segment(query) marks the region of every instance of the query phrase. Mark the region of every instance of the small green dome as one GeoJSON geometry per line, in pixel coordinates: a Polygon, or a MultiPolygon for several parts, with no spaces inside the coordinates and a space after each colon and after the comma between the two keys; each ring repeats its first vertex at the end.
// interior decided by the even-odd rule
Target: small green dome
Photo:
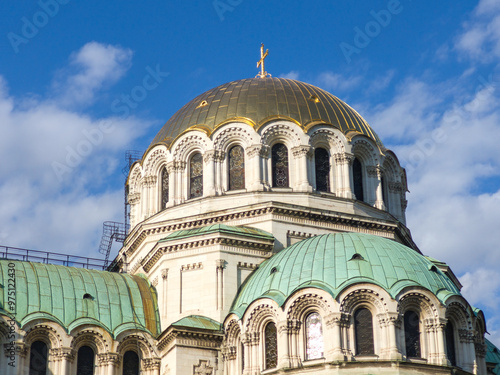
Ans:
{"type": "Polygon", "coordinates": [[[325,290],[335,298],[342,290],[351,285],[364,282],[375,284],[383,288],[394,298],[404,288],[410,286],[422,287],[432,292],[443,302],[451,295],[460,295],[459,290],[446,275],[439,270],[433,263],[414,250],[392,240],[372,235],[353,233],[338,233],[318,236],[307,239],[288,247],[261,264],[259,268],[246,280],[233,303],[231,311],[241,317],[248,306],[254,301],[260,298],[271,298],[281,306],[295,291],[308,287],[315,287],[325,290]]]}

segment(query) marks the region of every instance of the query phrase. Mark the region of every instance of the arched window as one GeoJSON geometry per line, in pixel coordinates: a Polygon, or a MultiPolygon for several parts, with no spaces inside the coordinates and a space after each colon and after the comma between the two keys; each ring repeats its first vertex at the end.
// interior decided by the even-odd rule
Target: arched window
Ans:
{"type": "Polygon", "coordinates": [[[288,159],[288,149],[284,144],[278,143],[273,145],[271,153],[272,155],[272,181],[273,187],[289,187],[288,159]]]}
{"type": "Polygon", "coordinates": [[[164,209],[169,199],[169,175],[166,167],[165,166],[162,170],[161,177],[161,200],[162,204],[161,208],[164,209]]]}
{"type": "Polygon", "coordinates": [[[190,162],[189,170],[190,176],[190,191],[189,198],[194,198],[203,196],[203,159],[201,153],[196,153],[191,157],[190,162]]]}
{"type": "Polygon", "coordinates": [[[228,158],[229,170],[229,190],[237,190],[245,188],[245,171],[244,152],[243,147],[238,145],[233,147],[229,150],[228,158]]]}
{"type": "Polygon", "coordinates": [[[323,148],[316,148],[315,151],[315,163],[316,185],[316,190],[321,191],[330,192],[330,160],[329,154],[327,150],[323,148]]]}
{"type": "Polygon", "coordinates": [[[454,327],[451,321],[448,321],[445,330],[446,340],[447,356],[452,366],[456,366],[457,364],[456,357],[455,344],[454,331],[454,327]]]}
{"type": "Polygon", "coordinates": [[[419,316],[416,312],[409,310],[404,315],[404,325],[405,339],[406,355],[408,358],[413,357],[421,357],[420,344],[419,318],[419,316]]]}
{"type": "Polygon", "coordinates": [[[36,341],[31,344],[30,351],[29,375],[46,375],[47,369],[47,360],[48,350],[47,346],[44,342],[40,341],[36,341]]]}
{"type": "Polygon", "coordinates": [[[358,200],[364,201],[363,180],[362,165],[360,161],[356,158],[355,158],[353,162],[352,169],[353,167],[353,182],[354,184],[353,191],[356,198],[358,200]]]}
{"type": "Polygon", "coordinates": [[[322,321],[320,315],[315,312],[308,315],[305,321],[306,347],[306,359],[309,360],[322,358],[324,354],[324,347],[322,327],[322,321]]]}
{"type": "Polygon", "coordinates": [[[94,375],[94,367],[95,355],[94,351],[91,347],[87,346],[83,346],[79,348],[77,356],[77,375],[94,375]]]}
{"type": "Polygon", "coordinates": [[[265,326],[264,334],[265,352],[265,369],[277,368],[277,333],[276,326],[272,321],[265,326]]]}
{"type": "Polygon", "coordinates": [[[374,349],[373,326],[372,315],[369,309],[365,308],[360,308],[355,311],[354,316],[355,349],[356,355],[370,355],[374,354],[374,349]]]}
{"type": "Polygon", "coordinates": [[[382,197],[385,207],[387,211],[389,210],[388,193],[388,187],[384,175],[381,176],[381,181],[382,197]]]}
{"type": "Polygon", "coordinates": [[[134,351],[128,351],[124,353],[123,362],[123,370],[122,374],[125,375],[139,375],[139,371],[140,367],[139,362],[139,358],[138,354],[134,351]]]}

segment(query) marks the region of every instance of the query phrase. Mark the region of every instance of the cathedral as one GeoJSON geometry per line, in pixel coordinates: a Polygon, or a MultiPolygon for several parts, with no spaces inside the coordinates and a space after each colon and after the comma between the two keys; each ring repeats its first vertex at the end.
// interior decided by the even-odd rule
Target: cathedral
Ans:
{"type": "Polygon", "coordinates": [[[1,375],[174,375],[345,374],[500,374],[500,351],[484,337],[487,330],[484,313],[468,303],[460,293],[461,283],[445,262],[423,255],[405,224],[407,177],[394,152],[386,148],[371,126],[349,105],[321,88],[296,80],[271,77],[264,69],[265,54],[262,47],[258,77],[229,82],[201,94],[180,108],[162,127],[140,159],[130,167],[125,187],[130,208],[130,229],[117,256],[106,271],[1,258],[0,339],[5,352],[0,358],[1,375]]]}

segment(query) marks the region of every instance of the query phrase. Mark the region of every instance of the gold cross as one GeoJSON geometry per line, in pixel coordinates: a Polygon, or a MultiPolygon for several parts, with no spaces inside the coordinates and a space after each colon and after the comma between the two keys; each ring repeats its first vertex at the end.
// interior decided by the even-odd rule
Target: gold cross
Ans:
{"type": "Polygon", "coordinates": [[[260,54],[261,52],[261,57],[259,61],[257,63],[257,67],[261,67],[261,71],[257,76],[261,78],[266,78],[264,77],[269,76],[271,75],[266,72],[265,73],[264,64],[264,60],[268,55],[268,51],[267,49],[264,53],[264,45],[265,44],[261,43],[261,49],[260,54]]]}

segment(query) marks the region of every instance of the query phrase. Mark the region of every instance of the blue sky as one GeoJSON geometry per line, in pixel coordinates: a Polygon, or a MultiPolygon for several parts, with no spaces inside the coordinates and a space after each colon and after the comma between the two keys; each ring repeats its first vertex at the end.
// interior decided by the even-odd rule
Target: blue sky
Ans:
{"type": "Polygon", "coordinates": [[[225,82],[255,76],[261,41],[270,49],[265,68],[271,75],[298,79],[326,89],[355,107],[379,134],[387,147],[394,150],[407,170],[409,182],[407,223],[423,253],[449,263],[464,285],[463,292],[470,302],[486,311],[491,339],[500,345],[500,229],[500,119],[500,4],[497,0],[421,2],[415,1],[294,1],[280,2],[233,0],[165,2],[44,0],[3,3],[0,15],[0,175],[0,244],[99,257],[97,250],[104,220],[123,221],[124,150],[145,150],[154,135],[175,111],[196,95],[225,82]]]}

